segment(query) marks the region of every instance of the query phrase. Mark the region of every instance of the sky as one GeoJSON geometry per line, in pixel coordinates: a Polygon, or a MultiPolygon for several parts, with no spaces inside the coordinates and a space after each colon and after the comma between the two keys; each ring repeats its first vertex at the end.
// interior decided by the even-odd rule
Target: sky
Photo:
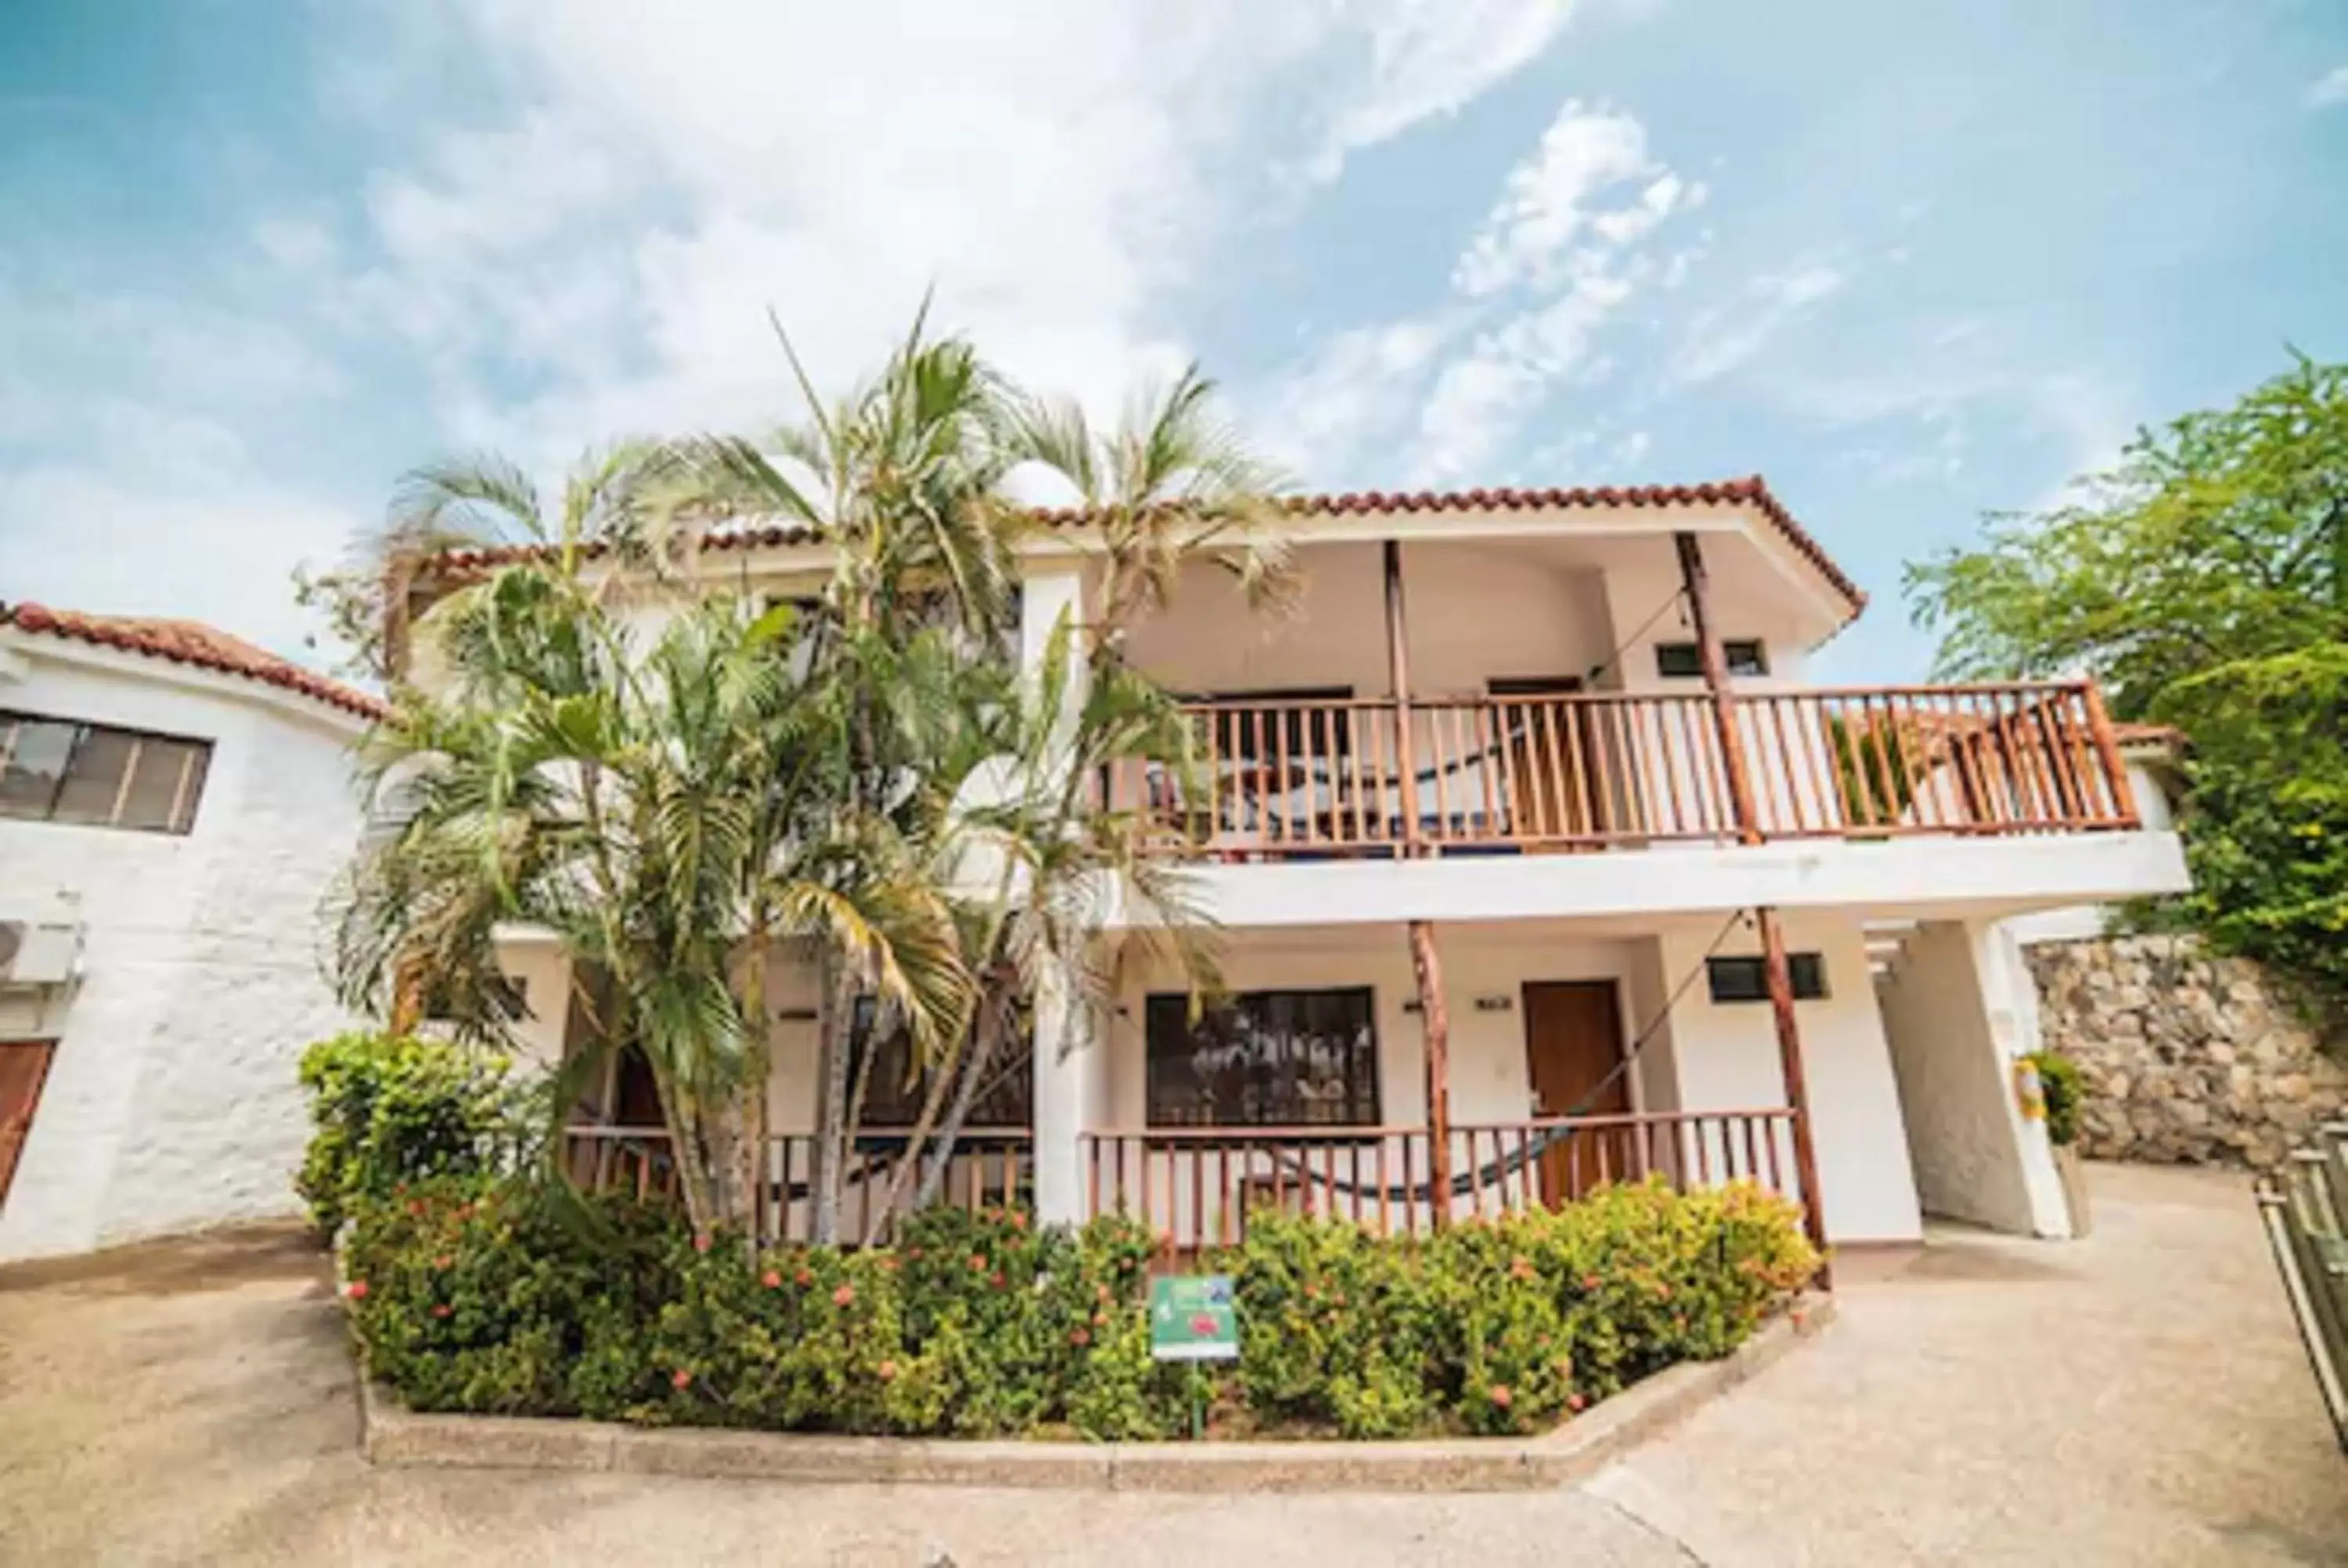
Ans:
{"type": "Polygon", "coordinates": [[[1901,563],[1972,538],[1984,512],[2044,506],[2146,424],[2230,400],[2304,353],[2348,359],[2348,7],[2325,0],[1191,0],[1190,4],[550,0],[8,0],[0,6],[0,600],[202,619],[315,663],[330,659],[289,584],[378,519],[401,472],[444,455],[494,448],[551,477],[585,447],[623,435],[759,428],[793,411],[770,310],[828,386],[867,371],[933,289],[934,315],[1022,381],[1111,412],[1135,387],[1200,360],[1244,434],[1310,489],[1676,482],[1760,473],[1876,601],[1815,669],[1836,681],[1904,681],[1925,673],[1932,646],[1900,602],[1901,563]]]}

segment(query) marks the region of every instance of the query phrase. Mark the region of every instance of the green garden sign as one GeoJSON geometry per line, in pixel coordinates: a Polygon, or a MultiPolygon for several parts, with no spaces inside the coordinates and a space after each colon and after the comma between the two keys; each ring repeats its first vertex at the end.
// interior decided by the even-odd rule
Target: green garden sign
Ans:
{"type": "Polygon", "coordinates": [[[1236,1360],[1239,1350],[1231,1278],[1226,1275],[1161,1276],[1152,1281],[1149,1322],[1153,1358],[1161,1361],[1236,1360]]]}

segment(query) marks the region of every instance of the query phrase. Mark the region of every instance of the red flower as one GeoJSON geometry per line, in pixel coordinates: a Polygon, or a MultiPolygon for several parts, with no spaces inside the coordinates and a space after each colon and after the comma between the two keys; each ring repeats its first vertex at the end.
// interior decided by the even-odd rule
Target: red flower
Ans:
{"type": "Polygon", "coordinates": [[[362,1279],[350,1282],[345,1288],[345,1295],[352,1299],[363,1299],[367,1296],[369,1287],[366,1280],[362,1279]]]}
{"type": "Polygon", "coordinates": [[[1570,1394],[1567,1402],[1569,1409],[1577,1413],[1585,1408],[1587,1402],[1584,1395],[1579,1392],[1570,1394]]]}
{"type": "Polygon", "coordinates": [[[1536,1271],[1530,1260],[1519,1255],[1512,1260],[1509,1272],[1514,1278],[1522,1281],[1529,1280],[1535,1277],[1536,1271]]]}
{"type": "Polygon", "coordinates": [[[884,1359],[876,1368],[877,1376],[883,1381],[892,1380],[897,1374],[897,1367],[893,1360],[884,1359]]]}
{"type": "Polygon", "coordinates": [[[1597,1290],[1601,1283],[1599,1276],[1593,1274],[1585,1274],[1580,1280],[1581,1288],[1585,1292],[1597,1290]]]}
{"type": "Polygon", "coordinates": [[[1672,1287],[1666,1283],[1658,1283],[1655,1287],[1655,1294],[1658,1300],[1668,1300],[1672,1295],[1672,1287]]]}
{"type": "Polygon", "coordinates": [[[1097,1301],[1107,1303],[1112,1299],[1113,1294],[1110,1286],[1107,1283],[1097,1285],[1096,1294],[1097,1301]]]}
{"type": "Polygon", "coordinates": [[[924,1250],[916,1246],[907,1249],[907,1256],[912,1260],[917,1261],[922,1257],[924,1250]]]}
{"type": "Polygon", "coordinates": [[[761,1285],[767,1289],[776,1289],[780,1287],[782,1281],[779,1272],[769,1269],[761,1276],[761,1285]]]}
{"type": "Polygon", "coordinates": [[[997,1291],[1006,1288],[1006,1279],[1004,1273],[997,1271],[991,1276],[991,1286],[997,1291]]]}
{"type": "Polygon", "coordinates": [[[407,1206],[411,1215],[420,1217],[427,1212],[427,1206],[421,1199],[410,1201],[407,1206]]]}
{"type": "Polygon", "coordinates": [[[1024,1231],[1027,1226],[1028,1221],[1025,1212],[1014,1210],[1009,1213],[1007,1216],[1013,1228],[1024,1231]]]}
{"type": "Polygon", "coordinates": [[[672,1374],[672,1386],[678,1390],[684,1390],[689,1387],[693,1379],[693,1374],[689,1369],[678,1368],[672,1374]]]}
{"type": "Polygon", "coordinates": [[[1509,1408],[1512,1402],[1512,1393],[1505,1385],[1494,1385],[1488,1390],[1488,1397],[1492,1404],[1498,1409],[1506,1409],[1509,1408]]]}
{"type": "Polygon", "coordinates": [[[697,1254],[706,1254],[711,1248],[711,1238],[706,1233],[696,1235],[694,1241],[694,1248],[697,1254]]]}
{"type": "Polygon", "coordinates": [[[435,1304],[431,1310],[431,1316],[437,1318],[448,1318],[451,1314],[451,1308],[448,1304],[435,1304]]]}
{"type": "Polygon", "coordinates": [[[807,1287],[812,1284],[812,1274],[804,1267],[798,1270],[794,1277],[797,1285],[801,1287],[807,1287]]]}
{"type": "Polygon", "coordinates": [[[1070,1332],[1069,1338],[1072,1345],[1081,1348],[1088,1344],[1091,1337],[1089,1331],[1080,1325],[1070,1332]]]}
{"type": "Polygon", "coordinates": [[[1095,1327],[1106,1327],[1108,1321],[1108,1316],[1104,1312],[1096,1312],[1091,1318],[1095,1327]]]}
{"type": "Polygon", "coordinates": [[[982,1255],[973,1255],[969,1260],[969,1268],[975,1273],[985,1273],[988,1268],[988,1260],[982,1255]]]}
{"type": "Polygon", "coordinates": [[[453,1255],[446,1254],[436,1255],[433,1261],[433,1266],[436,1270],[446,1270],[453,1266],[453,1255]]]}
{"type": "Polygon", "coordinates": [[[842,1284],[834,1291],[832,1298],[836,1306],[845,1307],[852,1304],[855,1298],[855,1290],[851,1285],[842,1284]]]}

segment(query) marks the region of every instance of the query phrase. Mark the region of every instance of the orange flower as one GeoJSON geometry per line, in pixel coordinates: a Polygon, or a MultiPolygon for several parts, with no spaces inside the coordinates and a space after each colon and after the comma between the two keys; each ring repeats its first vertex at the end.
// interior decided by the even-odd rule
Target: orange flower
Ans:
{"type": "Polygon", "coordinates": [[[876,1368],[876,1374],[883,1381],[892,1380],[897,1374],[897,1367],[892,1359],[884,1359],[879,1363],[876,1368]]]}
{"type": "Polygon", "coordinates": [[[1567,1402],[1569,1409],[1577,1413],[1585,1408],[1587,1401],[1585,1396],[1578,1391],[1570,1395],[1567,1402]]]}
{"type": "Polygon", "coordinates": [[[1496,1408],[1503,1409],[1509,1409],[1512,1403],[1512,1393],[1505,1385],[1494,1385],[1488,1390],[1488,1398],[1496,1408]]]}
{"type": "Polygon", "coordinates": [[[434,1269],[445,1271],[453,1266],[453,1258],[451,1255],[444,1254],[436,1256],[433,1261],[434,1269]]]}
{"type": "Polygon", "coordinates": [[[988,1268],[988,1260],[982,1255],[973,1255],[968,1261],[970,1269],[975,1273],[985,1273],[988,1268]]]}
{"type": "Polygon", "coordinates": [[[705,1232],[695,1235],[694,1242],[694,1248],[697,1254],[706,1254],[711,1248],[711,1238],[705,1232]]]}
{"type": "Polygon", "coordinates": [[[683,1368],[678,1368],[672,1374],[672,1386],[678,1390],[683,1390],[688,1388],[693,1380],[692,1371],[683,1368]]]}
{"type": "Polygon", "coordinates": [[[1088,1328],[1079,1326],[1071,1330],[1069,1338],[1072,1345],[1081,1348],[1088,1344],[1091,1337],[1088,1328]]]}
{"type": "Polygon", "coordinates": [[[782,1281],[779,1272],[769,1269],[761,1276],[761,1283],[767,1289],[776,1289],[780,1287],[782,1281]]]}
{"type": "Polygon", "coordinates": [[[806,1287],[812,1284],[812,1275],[807,1268],[799,1268],[794,1276],[796,1284],[801,1287],[806,1287]]]}
{"type": "Polygon", "coordinates": [[[369,1288],[366,1281],[362,1279],[350,1282],[345,1288],[345,1295],[352,1299],[363,1299],[367,1296],[369,1288]]]}
{"type": "Polygon", "coordinates": [[[1521,1255],[1518,1255],[1512,1260],[1509,1272],[1514,1278],[1522,1281],[1529,1280],[1535,1277],[1536,1271],[1530,1260],[1521,1255]]]}
{"type": "Polygon", "coordinates": [[[842,1284],[833,1293],[832,1298],[836,1306],[845,1307],[852,1304],[855,1298],[855,1290],[851,1285],[842,1284]]]}
{"type": "Polygon", "coordinates": [[[448,1304],[435,1304],[431,1310],[431,1316],[436,1318],[448,1318],[451,1314],[451,1308],[448,1304]]]}

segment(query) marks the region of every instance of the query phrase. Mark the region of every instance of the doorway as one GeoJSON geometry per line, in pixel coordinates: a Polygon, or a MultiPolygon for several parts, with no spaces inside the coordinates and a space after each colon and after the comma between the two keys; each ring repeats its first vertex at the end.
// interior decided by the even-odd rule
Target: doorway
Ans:
{"type": "Polygon", "coordinates": [[[51,1040],[0,1041],[0,1204],[5,1203],[54,1053],[55,1042],[51,1040]]]}
{"type": "MultiPolygon", "coordinates": [[[[1544,1118],[1624,1114],[1632,1110],[1616,981],[1528,981],[1523,988],[1527,1061],[1535,1115],[1544,1118]]],[[[1553,1142],[1540,1156],[1542,1203],[1554,1207],[1625,1173],[1612,1137],[1576,1136],[1553,1142]]]]}

